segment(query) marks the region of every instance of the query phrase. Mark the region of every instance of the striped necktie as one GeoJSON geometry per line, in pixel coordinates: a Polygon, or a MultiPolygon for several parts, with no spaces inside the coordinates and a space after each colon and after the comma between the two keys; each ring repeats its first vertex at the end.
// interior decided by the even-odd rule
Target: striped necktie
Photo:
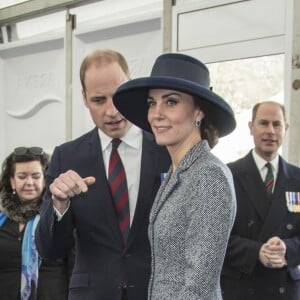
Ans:
{"type": "Polygon", "coordinates": [[[273,190],[274,182],[274,177],[272,169],[272,165],[269,162],[265,164],[266,169],[267,167],[267,172],[264,183],[267,191],[267,193],[269,197],[270,198],[272,194],[273,190]]]}
{"type": "Polygon", "coordinates": [[[121,139],[112,139],[112,147],[109,164],[108,176],[108,180],[112,197],[113,198],[115,210],[119,226],[125,244],[126,242],[130,228],[130,221],[129,200],[127,184],[125,170],[117,149],[121,142],[121,139]]]}

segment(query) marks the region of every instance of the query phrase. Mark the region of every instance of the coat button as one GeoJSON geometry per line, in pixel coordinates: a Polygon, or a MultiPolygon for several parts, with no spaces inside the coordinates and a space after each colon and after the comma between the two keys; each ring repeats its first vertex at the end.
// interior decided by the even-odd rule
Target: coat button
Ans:
{"type": "Polygon", "coordinates": [[[291,230],[295,227],[293,225],[289,223],[289,224],[286,225],[286,229],[289,230],[291,230]]]}
{"type": "Polygon", "coordinates": [[[284,287],[280,287],[279,289],[279,293],[282,294],[286,293],[285,292],[285,288],[284,287]]]}
{"type": "Polygon", "coordinates": [[[252,220],[249,220],[247,225],[249,226],[247,227],[252,227],[254,224],[254,220],[250,219],[252,220]]]}
{"type": "Polygon", "coordinates": [[[254,289],[253,288],[249,288],[248,290],[248,294],[253,295],[254,295],[254,289]]]}

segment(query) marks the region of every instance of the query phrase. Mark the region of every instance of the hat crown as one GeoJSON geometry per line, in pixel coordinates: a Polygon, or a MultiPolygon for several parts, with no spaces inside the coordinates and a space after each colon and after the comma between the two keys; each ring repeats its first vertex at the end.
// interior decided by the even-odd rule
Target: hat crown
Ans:
{"type": "Polygon", "coordinates": [[[130,80],[120,86],[114,94],[113,100],[116,107],[123,116],[139,127],[147,131],[152,132],[151,128],[148,122],[148,100],[149,89],[162,89],[173,90],[188,94],[194,97],[199,101],[199,105],[204,112],[205,116],[218,132],[219,137],[225,136],[234,130],[236,124],[233,111],[229,104],[221,97],[213,92],[210,88],[209,72],[207,67],[199,60],[184,54],[176,53],[167,53],[159,56],[155,62],[150,76],[130,80]]]}
{"type": "Polygon", "coordinates": [[[192,82],[205,88],[210,90],[210,81],[209,72],[206,66],[198,60],[186,55],[175,53],[171,53],[167,54],[163,54],[157,58],[151,72],[151,77],[168,77],[177,78],[192,82]]]}

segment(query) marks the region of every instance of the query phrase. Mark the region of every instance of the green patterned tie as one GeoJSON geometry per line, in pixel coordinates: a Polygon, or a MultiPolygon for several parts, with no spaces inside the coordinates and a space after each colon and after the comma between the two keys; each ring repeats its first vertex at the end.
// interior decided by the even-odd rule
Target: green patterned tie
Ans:
{"type": "Polygon", "coordinates": [[[274,181],[274,177],[272,169],[271,163],[266,163],[265,166],[268,170],[267,169],[267,174],[264,182],[265,186],[266,187],[269,198],[271,197],[273,191],[274,181]]]}

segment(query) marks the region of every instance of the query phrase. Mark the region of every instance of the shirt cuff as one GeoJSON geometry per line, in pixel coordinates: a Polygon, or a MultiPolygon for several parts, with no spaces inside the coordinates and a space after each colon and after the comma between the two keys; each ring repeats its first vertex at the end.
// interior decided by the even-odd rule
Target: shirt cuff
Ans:
{"type": "Polygon", "coordinates": [[[63,213],[60,213],[58,209],[54,206],[53,205],[54,211],[57,217],[57,221],[59,222],[61,220],[68,210],[70,206],[70,201],[68,201],[68,205],[66,209],[63,213]]]}

